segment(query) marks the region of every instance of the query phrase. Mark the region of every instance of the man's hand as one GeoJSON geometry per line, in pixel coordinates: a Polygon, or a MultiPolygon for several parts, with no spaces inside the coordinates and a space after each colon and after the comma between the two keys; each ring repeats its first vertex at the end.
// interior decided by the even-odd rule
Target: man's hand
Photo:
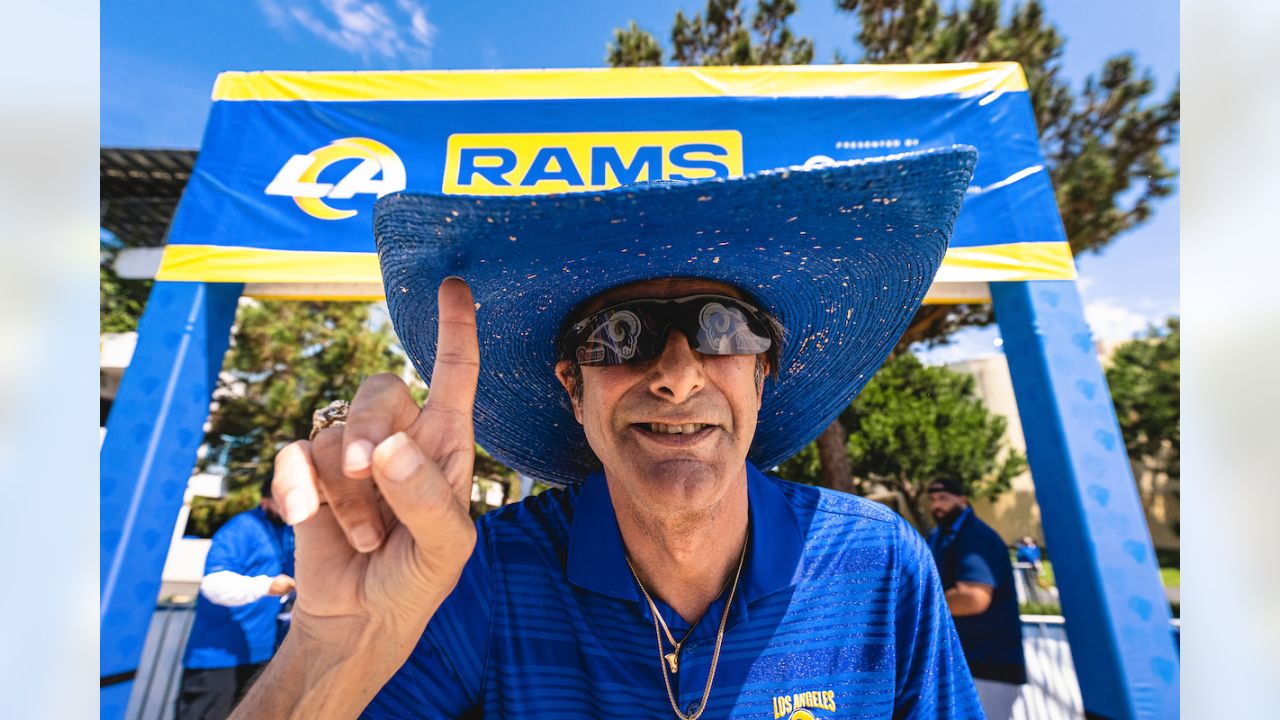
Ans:
{"type": "Polygon", "coordinates": [[[958,581],[955,586],[945,592],[945,598],[953,617],[964,617],[976,615],[986,612],[990,607],[993,597],[994,590],[992,586],[980,583],[964,581],[958,581]]]}
{"type": "Polygon", "coordinates": [[[435,610],[453,589],[476,543],[476,533],[469,512],[474,456],[473,408],[479,365],[474,306],[470,290],[462,280],[451,277],[440,285],[438,348],[426,406],[418,408],[405,384],[394,375],[379,375],[364,381],[353,400],[345,426],[324,429],[311,441],[298,441],[282,449],[276,458],[273,495],[280,502],[284,519],[297,530],[295,559],[298,596],[293,609],[293,623],[281,655],[259,684],[276,688],[274,701],[252,692],[237,716],[303,714],[320,702],[332,715],[351,702],[357,713],[408,656],[435,610]]]}
{"type": "Polygon", "coordinates": [[[274,596],[282,596],[294,591],[296,583],[293,578],[285,574],[281,574],[273,578],[268,590],[268,594],[274,596]]]}

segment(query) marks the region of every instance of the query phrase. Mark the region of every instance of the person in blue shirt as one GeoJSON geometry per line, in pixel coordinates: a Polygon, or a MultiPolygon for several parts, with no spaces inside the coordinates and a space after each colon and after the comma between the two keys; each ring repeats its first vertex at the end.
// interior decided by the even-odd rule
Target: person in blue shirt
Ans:
{"type": "Polygon", "coordinates": [[[347,408],[320,413],[311,439],[286,446],[276,458],[276,490],[299,537],[299,587],[292,632],[238,709],[235,717],[512,718],[979,718],[983,716],[926,543],[900,516],[861,498],[781,481],[763,473],[810,442],[843,409],[891,350],[935,273],[972,169],[973,153],[957,150],[731,179],[535,198],[397,194],[380,200],[374,222],[390,312],[401,342],[431,387],[422,408],[397,376],[366,379],[347,408]],[[471,521],[468,513],[476,441],[515,470],[560,486],[471,521]]]}
{"type": "Polygon", "coordinates": [[[1033,565],[1038,573],[1041,567],[1042,553],[1034,539],[1029,536],[1025,536],[1020,539],[1017,547],[1015,556],[1017,561],[1033,565]]]}
{"type": "Polygon", "coordinates": [[[256,674],[272,656],[283,632],[282,607],[294,590],[294,530],[282,521],[269,479],[262,484],[260,506],[232,517],[214,533],[206,560],[192,627],[184,653],[184,671],[175,712],[178,720],[225,720],[256,674]]]}
{"type": "Polygon", "coordinates": [[[954,477],[940,477],[927,486],[931,514],[938,524],[927,537],[964,652],[988,718],[1001,720],[1012,717],[1021,696],[1021,686],[1027,682],[1020,618],[1012,567],[1007,546],[995,531],[974,514],[965,485],[954,477]]]}

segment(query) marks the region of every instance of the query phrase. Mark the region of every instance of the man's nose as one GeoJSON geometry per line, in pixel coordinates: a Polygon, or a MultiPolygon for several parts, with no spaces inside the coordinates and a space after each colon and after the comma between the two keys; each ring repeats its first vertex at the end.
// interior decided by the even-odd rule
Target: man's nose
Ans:
{"type": "Polygon", "coordinates": [[[692,349],[688,340],[684,334],[678,331],[672,331],[667,336],[663,350],[651,366],[650,389],[652,393],[676,403],[681,403],[702,388],[705,383],[705,379],[702,356],[692,349]]]}

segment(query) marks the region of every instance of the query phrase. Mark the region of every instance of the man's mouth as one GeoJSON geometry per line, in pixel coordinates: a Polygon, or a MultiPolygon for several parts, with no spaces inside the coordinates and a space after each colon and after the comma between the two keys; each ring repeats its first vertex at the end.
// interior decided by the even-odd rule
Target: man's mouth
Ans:
{"type": "Polygon", "coordinates": [[[650,433],[675,435],[678,434],[693,434],[713,426],[708,424],[700,423],[673,424],[658,423],[654,422],[641,425],[642,429],[647,429],[650,433]]]}
{"type": "Polygon", "coordinates": [[[721,426],[712,424],[694,422],[685,423],[640,422],[630,425],[636,433],[650,442],[663,446],[675,448],[682,448],[691,447],[700,443],[711,436],[721,426]]]}

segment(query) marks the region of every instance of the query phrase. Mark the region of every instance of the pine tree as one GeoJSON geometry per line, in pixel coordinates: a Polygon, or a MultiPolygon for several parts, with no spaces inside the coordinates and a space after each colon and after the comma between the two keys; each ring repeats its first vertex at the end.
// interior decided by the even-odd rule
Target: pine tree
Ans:
{"type": "MultiPolygon", "coordinates": [[[[787,23],[796,10],[796,0],[759,0],[749,25],[745,20],[739,0],[708,0],[705,10],[688,17],[681,11],[677,11],[671,33],[671,60],[673,64],[686,66],[808,64],[813,60],[813,40],[796,36],[787,23]]],[[[661,46],[653,35],[639,28],[633,19],[626,29],[615,29],[613,40],[608,47],[606,60],[612,67],[661,66],[661,46]]]]}

